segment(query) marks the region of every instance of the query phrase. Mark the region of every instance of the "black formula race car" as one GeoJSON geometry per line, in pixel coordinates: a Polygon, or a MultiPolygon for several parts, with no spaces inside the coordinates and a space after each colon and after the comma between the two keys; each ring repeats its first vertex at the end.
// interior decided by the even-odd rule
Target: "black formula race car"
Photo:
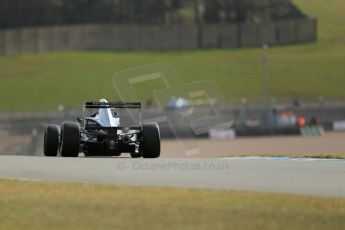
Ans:
{"type": "Polygon", "coordinates": [[[64,122],[60,127],[57,125],[47,125],[44,137],[44,152],[45,156],[56,157],[59,151],[62,157],[78,157],[81,152],[88,156],[119,156],[123,153],[130,153],[131,157],[136,158],[140,157],[149,158],[158,158],[160,155],[160,133],[158,124],[154,123],[142,124],[141,119],[141,103],[109,102],[103,98],[100,102],[85,102],[83,108],[83,118],[78,118],[78,122],[64,122]],[[120,110],[127,111],[126,119],[130,111],[137,110],[139,117],[136,126],[123,126],[120,121],[120,110]]]}

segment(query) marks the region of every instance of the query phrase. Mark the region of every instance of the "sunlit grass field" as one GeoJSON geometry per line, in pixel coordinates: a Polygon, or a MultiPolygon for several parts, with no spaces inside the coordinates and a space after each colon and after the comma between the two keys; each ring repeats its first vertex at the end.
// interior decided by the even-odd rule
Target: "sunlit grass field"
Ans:
{"type": "MultiPolygon", "coordinates": [[[[262,98],[262,49],[257,48],[253,49],[219,50],[204,50],[200,51],[192,50],[177,51],[79,52],[66,52],[17,55],[6,57],[0,57],[0,110],[38,110],[55,109],[57,105],[62,104],[66,106],[79,106],[83,100],[94,100],[105,97],[114,100],[118,99],[118,95],[112,83],[112,78],[118,71],[155,63],[167,62],[173,65],[181,79],[186,83],[202,80],[213,80],[218,83],[226,97],[231,101],[236,101],[243,97],[254,99],[262,98]]],[[[345,2],[341,0],[330,0],[326,2],[321,0],[315,0],[311,2],[306,0],[294,0],[306,14],[317,18],[319,23],[319,41],[315,44],[303,44],[284,47],[271,47],[270,52],[270,86],[271,96],[277,98],[312,98],[316,99],[320,96],[332,98],[345,98],[345,27],[343,23],[345,19],[345,2]]],[[[153,82],[142,86],[142,100],[144,101],[152,97],[152,90],[159,88],[160,82],[153,82]]]]}
{"type": "Polygon", "coordinates": [[[283,158],[287,157],[294,158],[301,158],[320,159],[326,159],[341,160],[345,160],[345,153],[343,154],[315,154],[301,153],[298,153],[294,154],[242,154],[237,156],[235,155],[229,155],[224,157],[228,157],[230,158],[235,157],[274,157],[283,158]]]}
{"type": "Polygon", "coordinates": [[[342,229],[345,224],[345,199],[296,196],[292,195],[248,192],[220,191],[188,189],[149,188],[141,187],[123,187],[107,185],[77,184],[36,182],[5,180],[0,180],[0,229],[122,229],[297,229],[342,229]]]}

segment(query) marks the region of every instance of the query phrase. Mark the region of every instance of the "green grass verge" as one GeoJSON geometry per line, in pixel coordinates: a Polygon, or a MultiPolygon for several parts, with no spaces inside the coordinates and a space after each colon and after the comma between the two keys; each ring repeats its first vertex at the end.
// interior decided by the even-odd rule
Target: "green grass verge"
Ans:
{"type": "MultiPolygon", "coordinates": [[[[260,98],[262,94],[262,86],[261,65],[262,49],[255,49],[186,51],[176,51],[154,52],[145,51],[137,52],[65,52],[55,53],[18,55],[0,58],[0,110],[20,110],[53,109],[59,104],[63,104],[67,106],[79,106],[85,100],[94,100],[105,97],[113,100],[117,100],[117,94],[112,84],[112,76],[118,71],[144,65],[161,62],[171,63],[176,69],[182,79],[186,83],[202,80],[213,80],[220,85],[225,95],[230,101],[245,97],[252,99],[260,98]]],[[[345,28],[342,24],[345,20],[345,2],[341,0],[330,0],[326,3],[321,0],[315,0],[311,2],[306,0],[295,0],[298,6],[309,15],[316,17],[319,22],[319,42],[315,44],[306,44],[272,48],[270,52],[270,87],[272,96],[278,98],[304,97],[305,98],[323,96],[332,98],[345,97],[344,87],[345,83],[345,28]]],[[[149,82],[151,83],[139,86],[141,98],[145,100],[152,97],[152,90],[159,88],[162,82],[149,82]]]]}
{"type": "Polygon", "coordinates": [[[299,154],[250,154],[232,155],[227,155],[226,157],[268,157],[282,157],[301,158],[305,158],[324,159],[332,159],[345,160],[345,153],[343,154],[305,154],[301,153],[299,154]]]}
{"type": "Polygon", "coordinates": [[[315,229],[342,229],[345,224],[345,199],[311,197],[277,194],[249,192],[215,191],[208,190],[152,188],[140,187],[119,187],[106,185],[51,183],[5,180],[0,180],[0,229],[137,229],[315,229]]]}

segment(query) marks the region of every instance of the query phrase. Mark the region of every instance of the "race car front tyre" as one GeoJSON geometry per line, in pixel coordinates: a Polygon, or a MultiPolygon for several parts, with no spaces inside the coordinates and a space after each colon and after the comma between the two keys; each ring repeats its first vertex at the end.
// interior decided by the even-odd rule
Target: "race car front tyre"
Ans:
{"type": "Polygon", "coordinates": [[[56,157],[58,152],[59,142],[60,130],[58,126],[56,125],[47,125],[44,136],[44,155],[47,156],[52,157],[56,157]]]}
{"type": "Polygon", "coordinates": [[[157,123],[153,123],[151,124],[144,124],[142,128],[143,141],[141,146],[142,148],[143,157],[146,158],[158,158],[160,155],[161,146],[160,145],[160,134],[159,127],[157,123]]]}
{"type": "Polygon", "coordinates": [[[61,127],[61,143],[60,152],[62,157],[78,157],[79,153],[80,141],[80,127],[79,123],[75,122],[64,122],[61,127]]]}

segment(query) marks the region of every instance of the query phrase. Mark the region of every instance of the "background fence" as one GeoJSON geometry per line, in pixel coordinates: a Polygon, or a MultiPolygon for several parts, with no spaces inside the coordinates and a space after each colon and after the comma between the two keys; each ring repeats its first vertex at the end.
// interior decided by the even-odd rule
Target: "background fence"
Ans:
{"type": "Polygon", "coordinates": [[[260,24],[213,24],[203,25],[202,29],[198,30],[196,26],[188,25],[169,26],[139,25],[87,25],[43,27],[3,30],[0,31],[0,55],[8,55],[22,53],[33,53],[51,51],[76,50],[115,50],[138,49],[191,49],[198,48],[198,37],[201,37],[202,48],[231,48],[255,46],[260,46],[264,43],[272,45],[280,45],[309,42],[315,42],[317,39],[317,21],[314,19],[301,19],[299,20],[291,20],[260,24]]]}

